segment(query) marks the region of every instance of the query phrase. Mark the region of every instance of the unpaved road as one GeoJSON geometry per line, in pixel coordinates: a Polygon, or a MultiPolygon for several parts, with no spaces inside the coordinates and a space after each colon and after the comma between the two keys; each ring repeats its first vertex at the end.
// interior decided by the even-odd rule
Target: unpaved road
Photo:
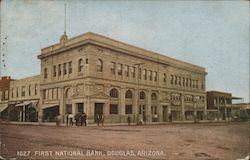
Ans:
{"type": "Polygon", "coordinates": [[[97,127],[93,126],[83,127],[67,127],[45,126],[12,125],[0,124],[0,133],[2,145],[1,148],[1,156],[6,157],[20,159],[108,159],[154,159],[205,160],[234,160],[238,158],[242,158],[247,156],[249,149],[249,123],[229,123],[189,124],[157,125],[137,126],[109,126],[97,127]]]}

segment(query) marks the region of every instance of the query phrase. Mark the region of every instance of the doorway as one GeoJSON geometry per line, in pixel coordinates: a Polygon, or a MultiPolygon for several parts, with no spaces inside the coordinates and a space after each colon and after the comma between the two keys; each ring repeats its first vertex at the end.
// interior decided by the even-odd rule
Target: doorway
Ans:
{"type": "Polygon", "coordinates": [[[169,106],[163,106],[163,111],[162,109],[163,114],[162,112],[163,118],[163,122],[167,122],[168,120],[168,114],[167,107],[169,106]]]}
{"type": "Polygon", "coordinates": [[[99,116],[103,114],[103,105],[105,104],[101,103],[95,103],[94,117],[94,121],[96,124],[97,120],[97,114],[99,114],[99,116]]]}

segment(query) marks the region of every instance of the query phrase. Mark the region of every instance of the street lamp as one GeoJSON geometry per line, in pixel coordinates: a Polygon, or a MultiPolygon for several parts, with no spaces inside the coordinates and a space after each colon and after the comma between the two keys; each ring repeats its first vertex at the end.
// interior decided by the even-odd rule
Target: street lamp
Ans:
{"type": "MultiPolygon", "coordinates": [[[[141,65],[146,64],[144,63],[136,63],[132,65],[134,66],[138,66],[138,71],[137,78],[138,82],[137,80],[138,90],[138,100],[137,98],[138,102],[137,104],[138,106],[137,106],[139,110],[140,104],[139,106],[140,101],[140,85],[139,81],[140,83],[139,76],[140,72],[139,71],[141,65]]],[[[139,124],[139,113],[137,110],[137,124],[139,124]]]]}

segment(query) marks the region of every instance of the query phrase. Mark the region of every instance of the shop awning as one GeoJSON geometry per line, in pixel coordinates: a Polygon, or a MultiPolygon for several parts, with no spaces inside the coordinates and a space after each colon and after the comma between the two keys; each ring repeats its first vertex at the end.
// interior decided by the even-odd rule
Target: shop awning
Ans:
{"type": "Polygon", "coordinates": [[[0,104],[0,112],[4,111],[8,106],[8,104],[0,104]]]}
{"type": "Polygon", "coordinates": [[[54,104],[42,104],[41,108],[44,109],[53,107],[58,106],[60,105],[56,103],[52,103],[54,104]]]}
{"type": "Polygon", "coordinates": [[[18,107],[28,105],[32,102],[25,101],[25,102],[18,104],[15,106],[18,107]]]}

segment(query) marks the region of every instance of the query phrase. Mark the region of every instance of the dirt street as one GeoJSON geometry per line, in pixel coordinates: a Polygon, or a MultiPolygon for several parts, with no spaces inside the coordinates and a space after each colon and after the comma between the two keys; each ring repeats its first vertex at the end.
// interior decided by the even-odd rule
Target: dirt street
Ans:
{"type": "Polygon", "coordinates": [[[229,123],[189,124],[149,125],[145,126],[111,126],[95,127],[97,126],[77,127],[35,126],[21,125],[14,125],[0,124],[1,148],[1,157],[5,157],[20,159],[88,159],[155,159],[204,160],[234,160],[238,158],[243,158],[247,156],[249,149],[249,123],[229,123]]]}

